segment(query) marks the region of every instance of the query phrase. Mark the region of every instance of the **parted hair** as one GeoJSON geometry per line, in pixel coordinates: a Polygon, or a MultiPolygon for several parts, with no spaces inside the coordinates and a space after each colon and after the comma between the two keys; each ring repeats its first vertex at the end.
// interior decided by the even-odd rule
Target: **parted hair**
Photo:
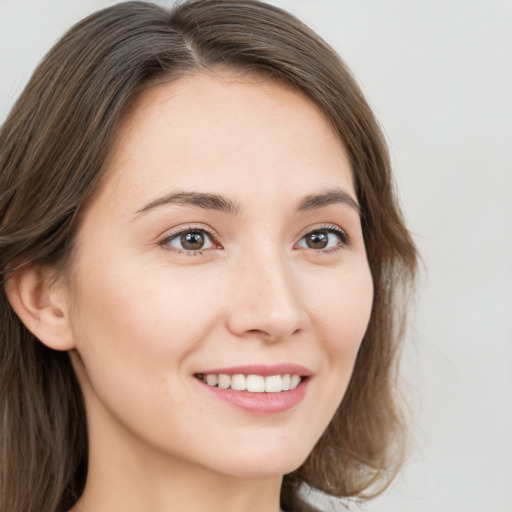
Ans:
{"type": "Polygon", "coordinates": [[[80,214],[97,189],[119,128],[141,91],[192,73],[213,71],[220,66],[264,76],[293,86],[318,105],[349,154],[360,209],[363,233],[374,285],[374,301],[369,325],[361,345],[348,389],[327,429],[303,465],[284,477],[281,496],[283,510],[313,510],[298,490],[310,487],[336,497],[366,499],[384,490],[402,463],[403,425],[396,398],[396,366],[398,348],[404,332],[407,297],[414,280],[417,256],[396,198],[385,140],[372,112],[350,72],[338,55],[317,35],[288,12],[256,0],[190,0],[167,9],[145,2],[120,3],[95,13],[78,23],[52,48],[32,76],[0,131],[0,358],[0,507],[3,512],[63,512],[72,507],[84,490],[88,463],[87,420],[83,397],[67,353],[51,350],[38,341],[18,318],[7,299],[5,284],[14,270],[28,264],[50,265],[62,272],[69,266],[80,214]]]}

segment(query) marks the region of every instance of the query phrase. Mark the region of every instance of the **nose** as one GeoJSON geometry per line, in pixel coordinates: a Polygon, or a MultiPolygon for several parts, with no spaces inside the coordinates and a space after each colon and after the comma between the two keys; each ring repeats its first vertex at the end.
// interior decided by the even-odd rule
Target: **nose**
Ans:
{"type": "Polygon", "coordinates": [[[274,343],[291,337],[298,334],[305,329],[308,323],[308,316],[301,299],[299,287],[299,279],[282,257],[266,253],[242,262],[231,276],[231,291],[230,308],[227,321],[229,330],[238,337],[247,338],[259,338],[267,342],[274,343]]]}

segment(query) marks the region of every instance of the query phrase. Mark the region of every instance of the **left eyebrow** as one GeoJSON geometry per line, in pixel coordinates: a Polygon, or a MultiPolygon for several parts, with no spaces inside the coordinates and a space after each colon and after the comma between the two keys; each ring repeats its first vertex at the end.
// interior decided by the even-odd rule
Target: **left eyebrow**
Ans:
{"type": "Polygon", "coordinates": [[[350,194],[342,189],[332,189],[322,193],[309,195],[305,196],[299,203],[296,209],[297,212],[303,212],[320,208],[334,204],[341,204],[346,205],[355,210],[360,216],[360,208],[357,202],[352,198],[350,194]]]}

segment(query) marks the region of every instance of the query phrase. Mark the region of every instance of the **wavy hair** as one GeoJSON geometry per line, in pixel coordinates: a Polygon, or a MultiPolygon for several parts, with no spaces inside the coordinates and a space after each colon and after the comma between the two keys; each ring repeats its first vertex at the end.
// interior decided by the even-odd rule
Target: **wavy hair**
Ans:
{"type": "Polygon", "coordinates": [[[39,65],[0,131],[0,398],[2,419],[0,429],[0,509],[5,512],[63,512],[72,507],[84,489],[87,473],[88,447],[85,409],[82,394],[67,353],[54,351],[44,346],[24,326],[8,302],[4,286],[10,272],[21,265],[41,263],[65,269],[73,249],[79,215],[97,189],[119,127],[139,94],[157,84],[170,82],[186,74],[212,70],[219,66],[272,77],[301,91],[320,107],[349,154],[361,212],[362,228],[374,285],[373,311],[346,394],[327,429],[305,462],[296,470],[284,476],[280,502],[285,510],[312,510],[298,492],[303,484],[333,496],[367,498],[385,489],[400,465],[403,427],[395,399],[397,350],[404,331],[407,293],[414,279],[417,255],[396,199],[385,140],[372,112],[346,65],[320,37],[289,13],[256,0],[190,0],[169,10],[144,2],[124,2],[98,12],[78,23],[58,42],[39,65]]]}

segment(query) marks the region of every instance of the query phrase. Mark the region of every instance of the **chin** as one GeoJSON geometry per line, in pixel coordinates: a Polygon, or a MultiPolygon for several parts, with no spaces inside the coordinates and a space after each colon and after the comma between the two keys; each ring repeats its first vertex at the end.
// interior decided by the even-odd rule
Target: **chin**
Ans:
{"type": "Polygon", "coordinates": [[[263,447],[258,443],[254,443],[251,449],[246,449],[250,447],[233,446],[231,452],[218,460],[222,460],[222,464],[216,464],[218,472],[238,478],[248,479],[255,478],[267,478],[281,476],[294,471],[302,465],[308,456],[313,447],[311,446],[306,446],[299,448],[288,448],[285,443],[273,450],[267,446],[263,447]]]}

